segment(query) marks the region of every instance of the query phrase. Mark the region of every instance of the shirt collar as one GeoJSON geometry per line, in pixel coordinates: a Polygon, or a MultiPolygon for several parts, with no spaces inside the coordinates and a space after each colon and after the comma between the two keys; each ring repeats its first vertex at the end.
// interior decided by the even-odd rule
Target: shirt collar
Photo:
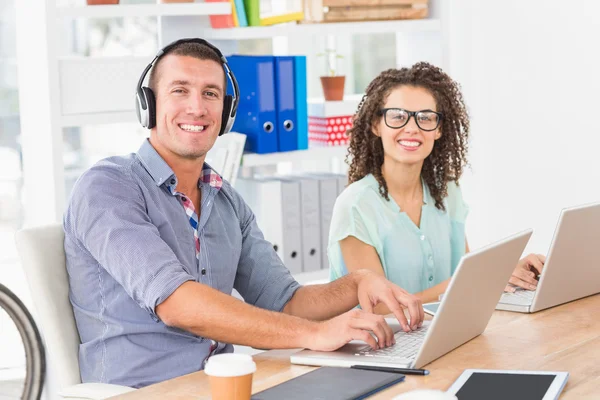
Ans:
{"type": "MultiPolygon", "coordinates": [[[[158,187],[167,182],[171,185],[176,185],[176,177],[173,171],[162,157],[158,153],[151,144],[147,138],[142,144],[137,153],[137,156],[147,171],[153,179],[158,187]],[[175,182],[170,182],[173,178],[175,182]]],[[[200,178],[198,184],[205,183],[218,190],[222,187],[223,181],[221,176],[208,165],[210,164],[204,163],[202,173],[200,178]]]]}
{"type": "MultiPolygon", "coordinates": [[[[427,184],[421,176],[421,181],[423,193],[423,205],[426,206],[430,205],[435,205],[435,202],[432,197],[429,188],[427,184]]],[[[366,175],[371,186],[376,192],[380,196],[379,189],[379,183],[373,174],[366,175]]],[[[402,211],[395,201],[391,197],[386,202],[384,198],[385,203],[395,211],[395,212],[402,211]]]]}

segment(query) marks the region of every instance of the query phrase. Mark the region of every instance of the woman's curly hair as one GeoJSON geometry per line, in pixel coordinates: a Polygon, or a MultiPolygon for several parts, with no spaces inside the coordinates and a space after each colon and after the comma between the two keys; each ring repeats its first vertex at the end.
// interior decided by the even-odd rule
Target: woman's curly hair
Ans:
{"type": "Polygon", "coordinates": [[[353,119],[353,127],[347,131],[349,138],[349,149],[346,161],[349,165],[349,184],[357,181],[372,173],[378,182],[380,194],[389,201],[388,188],[382,173],[382,167],[384,160],[384,152],[381,138],[373,133],[373,128],[382,118],[380,111],[391,92],[399,86],[410,86],[422,88],[430,92],[436,101],[437,111],[443,114],[440,126],[441,136],[435,143],[431,154],[425,159],[422,169],[422,177],[428,187],[438,209],[445,210],[443,200],[447,195],[447,183],[454,180],[457,184],[467,162],[466,157],[469,132],[469,117],[459,85],[439,68],[425,62],[419,62],[410,68],[390,69],[383,72],[370,83],[353,119]]]}

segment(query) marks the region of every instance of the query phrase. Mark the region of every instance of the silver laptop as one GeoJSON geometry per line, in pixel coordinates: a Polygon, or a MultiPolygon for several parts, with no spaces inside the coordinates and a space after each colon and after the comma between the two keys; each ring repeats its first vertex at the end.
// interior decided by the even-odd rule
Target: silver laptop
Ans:
{"type": "Polygon", "coordinates": [[[536,291],[519,289],[514,293],[504,293],[495,309],[502,310],[531,313],[568,302],[600,292],[600,202],[595,204],[563,209],[560,216],[546,261],[545,265],[540,277],[536,291]]]}
{"type": "Polygon", "coordinates": [[[353,341],[333,352],[324,352],[303,350],[291,356],[291,363],[298,364],[320,366],[336,366],[349,367],[353,365],[364,365],[419,368],[438,358],[482,333],[486,327],[505,286],[533,231],[528,230],[463,256],[453,276],[436,315],[432,321],[425,321],[422,328],[406,334],[395,319],[391,326],[395,333],[396,344],[386,349],[373,350],[363,341],[353,341]]]}

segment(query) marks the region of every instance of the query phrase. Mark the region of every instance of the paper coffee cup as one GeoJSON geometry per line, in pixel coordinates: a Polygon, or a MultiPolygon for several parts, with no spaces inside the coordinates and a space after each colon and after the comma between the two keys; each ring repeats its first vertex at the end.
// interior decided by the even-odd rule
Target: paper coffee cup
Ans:
{"type": "Polygon", "coordinates": [[[250,400],[252,391],[252,380],[253,374],[256,370],[256,365],[250,355],[229,353],[214,355],[209,358],[204,370],[209,377],[211,389],[212,398],[222,400],[250,400]]]}

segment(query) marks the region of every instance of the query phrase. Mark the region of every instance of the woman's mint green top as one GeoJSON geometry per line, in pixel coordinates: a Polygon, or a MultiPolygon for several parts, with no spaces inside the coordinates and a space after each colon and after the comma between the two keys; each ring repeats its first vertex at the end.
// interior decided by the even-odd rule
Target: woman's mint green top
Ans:
{"type": "Polygon", "coordinates": [[[423,184],[424,202],[421,214],[420,227],[416,226],[407,214],[403,212],[394,200],[387,201],[379,194],[379,185],[374,176],[370,174],[348,186],[337,199],[334,207],[329,236],[328,253],[330,268],[330,279],[334,280],[348,273],[338,242],[350,235],[375,248],[387,278],[410,293],[416,293],[432,287],[451,277],[465,251],[465,220],[468,213],[468,206],[464,203],[460,189],[452,181],[448,185],[448,195],[444,200],[446,211],[438,210],[426,184],[423,184]]]}

